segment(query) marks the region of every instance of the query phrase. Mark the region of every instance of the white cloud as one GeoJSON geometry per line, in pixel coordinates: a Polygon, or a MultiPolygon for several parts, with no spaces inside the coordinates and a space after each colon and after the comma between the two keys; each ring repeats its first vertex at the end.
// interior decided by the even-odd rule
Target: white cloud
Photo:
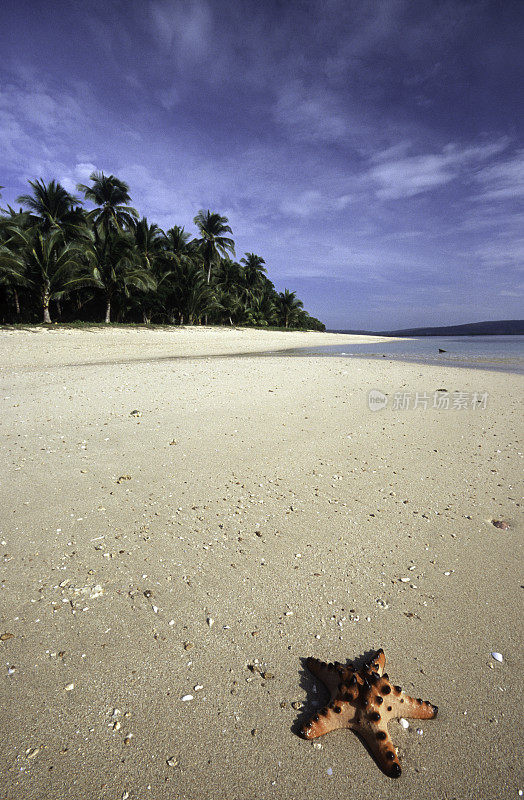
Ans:
{"type": "Polygon", "coordinates": [[[475,178],[482,188],[481,194],[477,198],[481,200],[516,200],[524,198],[524,149],[521,149],[511,157],[485,167],[477,172],[475,178]]]}
{"type": "Polygon", "coordinates": [[[452,143],[444,147],[441,152],[413,156],[401,155],[406,149],[406,143],[376,154],[373,158],[374,165],[368,171],[368,176],[377,187],[375,191],[378,198],[385,200],[407,198],[420,194],[453,181],[467,170],[469,177],[473,177],[473,170],[479,163],[496,155],[506,148],[509,143],[505,138],[488,144],[462,147],[452,143]]]}

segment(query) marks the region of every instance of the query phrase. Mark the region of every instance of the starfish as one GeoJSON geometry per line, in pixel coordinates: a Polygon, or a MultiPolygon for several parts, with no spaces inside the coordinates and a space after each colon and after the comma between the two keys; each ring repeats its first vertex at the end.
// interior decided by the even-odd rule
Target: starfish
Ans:
{"type": "Polygon", "coordinates": [[[396,750],[388,733],[387,725],[391,719],[405,717],[410,718],[431,719],[437,716],[438,708],[427,701],[412,698],[403,692],[400,686],[393,686],[384,672],[385,662],[384,650],[379,649],[363,668],[357,670],[352,664],[326,663],[313,658],[306,659],[306,666],[330,691],[330,700],[327,706],[315,713],[302,727],[303,737],[313,739],[333,730],[345,728],[352,729],[365,741],[383,772],[390,777],[397,778],[401,775],[401,768],[396,750]]]}

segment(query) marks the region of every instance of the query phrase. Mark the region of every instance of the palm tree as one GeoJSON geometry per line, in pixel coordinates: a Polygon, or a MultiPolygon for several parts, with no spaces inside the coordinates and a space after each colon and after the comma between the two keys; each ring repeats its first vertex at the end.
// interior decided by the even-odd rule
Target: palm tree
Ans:
{"type": "Polygon", "coordinates": [[[38,225],[41,230],[46,233],[53,229],[61,229],[67,236],[75,235],[85,222],[85,218],[78,199],[72,195],[59,183],[52,179],[47,185],[43,180],[28,181],[33,190],[32,194],[23,194],[16,201],[30,208],[30,219],[32,223],[38,225]]]}
{"type": "Polygon", "coordinates": [[[193,259],[189,258],[179,261],[173,273],[172,281],[170,283],[170,306],[172,315],[177,312],[180,324],[193,324],[203,316],[207,316],[217,304],[206,281],[200,265],[193,259]]]}
{"type": "Polygon", "coordinates": [[[156,289],[156,281],[148,268],[144,267],[137,256],[133,239],[129,234],[112,232],[108,235],[98,232],[96,228],[91,236],[90,243],[84,248],[84,256],[90,277],[89,284],[101,290],[105,296],[106,306],[105,321],[108,325],[111,321],[111,305],[115,298],[122,292],[129,297],[131,287],[145,292],[156,289]]]}
{"type": "Polygon", "coordinates": [[[262,285],[262,277],[265,277],[266,270],[264,266],[265,262],[263,258],[253,253],[245,253],[246,257],[241,259],[240,263],[244,265],[244,274],[246,289],[252,296],[259,290],[262,285]]]}
{"type": "Polygon", "coordinates": [[[162,315],[164,311],[163,304],[165,293],[165,285],[171,273],[169,261],[166,257],[166,253],[168,242],[164,233],[156,223],[149,224],[147,218],[143,218],[135,223],[133,230],[137,262],[150,272],[155,281],[156,287],[156,293],[149,293],[140,301],[140,308],[144,323],[149,323],[153,315],[162,315]]]}
{"type": "Polygon", "coordinates": [[[225,256],[227,252],[235,253],[233,240],[224,236],[225,233],[233,233],[228,223],[228,218],[221,216],[217,213],[211,213],[209,210],[205,211],[201,209],[198,214],[193,220],[198,229],[201,237],[198,241],[203,256],[204,268],[207,273],[207,283],[210,284],[211,280],[211,276],[212,266],[217,264],[220,255],[225,256]]]}
{"type": "Polygon", "coordinates": [[[298,300],[295,293],[286,289],[279,294],[280,316],[286,328],[295,323],[298,319],[303,305],[302,301],[298,300]]]}
{"type": "Polygon", "coordinates": [[[9,204],[0,219],[0,284],[6,287],[8,294],[12,294],[17,318],[20,318],[21,312],[18,288],[27,286],[25,261],[21,257],[21,241],[17,234],[18,228],[23,230],[30,227],[29,212],[24,212],[21,208],[17,213],[9,204]]]}
{"type": "Polygon", "coordinates": [[[135,223],[133,230],[136,251],[144,267],[148,269],[152,270],[156,262],[164,248],[164,233],[156,223],[149,224],[147,218],[145,217],[135,223]]]}
{"type": "Polygon", "coordinates": [[[83,192],[86,199],[94,203],[98,207],[88,215],[97,226],[101,228],[107,236],[111,230],[121,231],[125,227],[131,228],[139,213],[129,203],[131,199],[129,193],[129,185],[112,175],[107,176],[102,172],[95,171],[90,176],[91,186],[83,184],[78,184],[77,189],[83,192]]]}
{"type": "Polygon", "coordinates": [[[77,243],[66,243],[60,229],[55,229],[45,235],[37,225],[26,230],[13,228],[9,260],[3,249],[0,255],[0,264],[5,275],[20,285],[25,285],[32,291],[38,293],[43,313],[43,323],[51,323],[49,307],[52,299],[58,300],[68,292],[85,284],[80,262],[81,252],[77,243]]]}

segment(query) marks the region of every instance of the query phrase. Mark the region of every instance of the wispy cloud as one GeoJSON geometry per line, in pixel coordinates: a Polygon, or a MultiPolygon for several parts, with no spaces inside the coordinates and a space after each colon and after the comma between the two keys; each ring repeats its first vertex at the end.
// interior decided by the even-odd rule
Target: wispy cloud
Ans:
{"type": "Polygon", "coordinates": [[[495,142],[480,145],[460,146],[452,143],[443,148],[441,152],[399,157],[399,155],[406,146],[403,142],[398,149],[392,148],[375,155],[373,159],[376,163],[368,170],[368,176],[376,185],[376,197],[385,200],[408,198],[431,190],[449,183],[461,176],[466,168],[470,171],[470,177],[473,177],[472,169],[481,162],[489,159],[501,152],[509,145],[507,139],[501,139],[495,142]]]}
{"type": "Polygon", "coordinates": [[[524,196],[524,149],[521,149],[510,157],[484,167],[476,172],[475,178],[482,188],[481,192],[478,196],[479,200],[487,201],[496,200],[522,200],[524,196]]]}
{"type": "Polygon", "coordinates": [[[169,0],[153,0],[149,6],[151,23],[156,41],[165,49],[170,50],[174,58],[187,62],[193,62],[208,59],[210,40],[212,29],[212,16],[210,6],[203,0],[178,0],[174,3],[169,0]]]}
{"type": "Polygon", "coordinates": [[[318,92],[298,81],[294,81],[280,90],[274,109],[274,116],[276,121],[283,126],[287,133],[296,140],[300,141],[323,142],[327,143],[340,141],[348,135],[349,129],[347,122],[337,106],[335,99],[325,92],[318,92]]]}

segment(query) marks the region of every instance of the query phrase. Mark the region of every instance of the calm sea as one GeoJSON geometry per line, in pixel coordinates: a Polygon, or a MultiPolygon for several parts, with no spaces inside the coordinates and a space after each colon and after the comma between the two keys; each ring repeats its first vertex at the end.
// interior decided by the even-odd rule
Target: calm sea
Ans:
{"type": "Polygon", "coordinates": [[[396,340],[389,340],[378,343],[349,344],[308,348],[300,348],[286,351],[287,355],[302,356],[308,355],[323,356],[381,358],[431,364],[505,371],[524,374],[524,336],[466,336],[424,337],[396,340]]]}

